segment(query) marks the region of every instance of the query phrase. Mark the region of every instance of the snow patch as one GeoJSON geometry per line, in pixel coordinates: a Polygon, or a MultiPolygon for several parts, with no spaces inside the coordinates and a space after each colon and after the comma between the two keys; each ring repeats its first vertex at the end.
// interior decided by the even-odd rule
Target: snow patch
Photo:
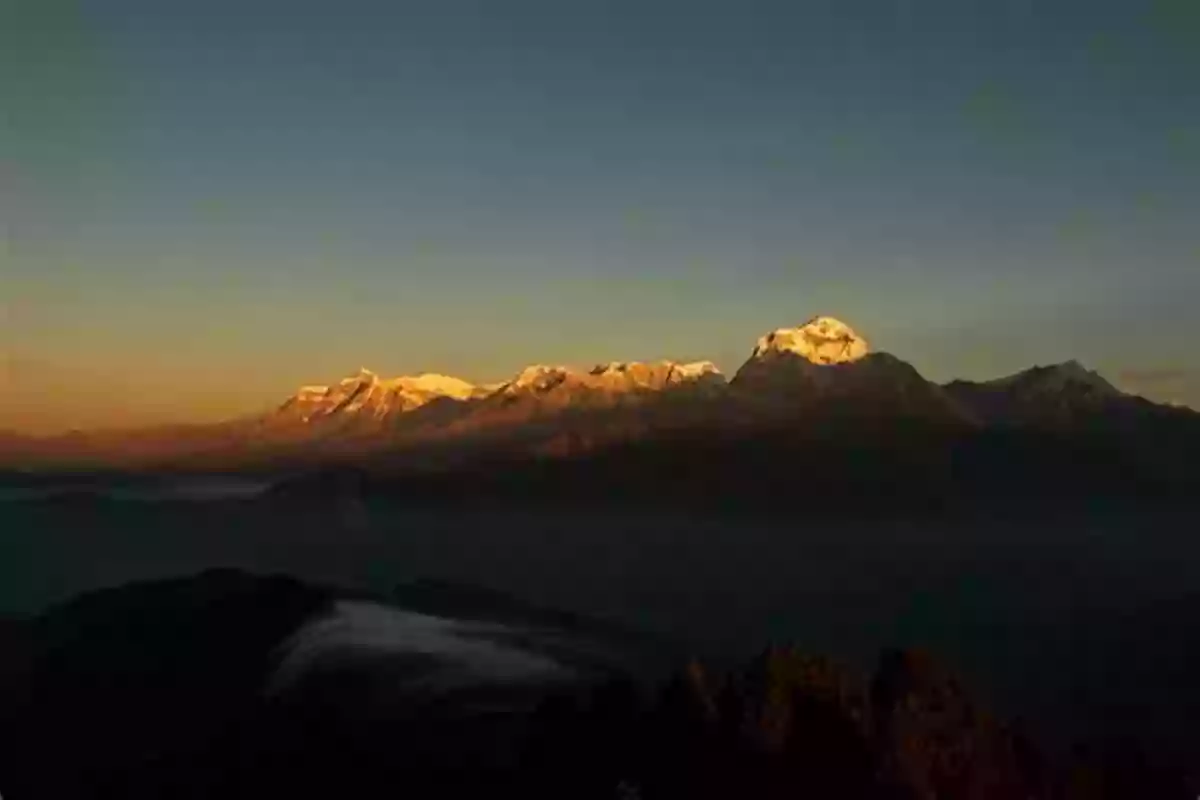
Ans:
{"type": "Polygon", "coordinates": [[[467,399],[477,392],[477,387],[466,381],[450,376],[433,373],[424,373],[416,376],[403,376],[387,382],[389,388],[422,392],[459,399],[467,399]]]}
{"type": "Polygon", "coordinates": [[[720,374],[719,369],[710,361],[682,363],[667,360],[655,362],[611,362],[597,365],[590,370],[589,376],[617,376],[658,374],[686,379],[698,378],[708,374],[720,374]]]}
{"type": "Polygon", "coordinates": [[[546,389],[563,380],[572,373],[569,368],[562,366],[538,365],[529,366],[523,369],[505,388],[510,391],[529,388],[536,390],[546,389]]]}
{"type": "Polygon", "coordinates": [[[676,370],[682,375],[688,378],[698,378],[708,375],[721,375],[721,372],[713,362],[709,361],[701,361],[675,365],[676,370]]]}

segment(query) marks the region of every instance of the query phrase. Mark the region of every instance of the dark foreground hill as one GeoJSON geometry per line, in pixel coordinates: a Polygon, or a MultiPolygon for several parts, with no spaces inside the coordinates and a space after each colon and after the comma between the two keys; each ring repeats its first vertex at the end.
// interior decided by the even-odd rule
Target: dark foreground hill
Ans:
{"type": "Polygon", "coordinates": [[[955,677],[927,653],[887,650],[869,676],[789,647],[772,646],[740,668],[725,672],[692,661],[651,675],[642,656],[630,656],[631,637],[581,618],[567,618],[485,593],[435,583],[405,587],[395,595],[411,605],[278,579],[219,570],[194,577],[89,593],[31,620],[0,625],[4,685],[0,788],[6,798],[66,798],[467,796],[539,798],[963,798],[968,800],[1143,798],[1193,798],[1196,776],[1137,744],[1137,730],[1126,740],[1103,742],[1061,757],[1039,752],[1036,733],[990,716],[955,677]]]}

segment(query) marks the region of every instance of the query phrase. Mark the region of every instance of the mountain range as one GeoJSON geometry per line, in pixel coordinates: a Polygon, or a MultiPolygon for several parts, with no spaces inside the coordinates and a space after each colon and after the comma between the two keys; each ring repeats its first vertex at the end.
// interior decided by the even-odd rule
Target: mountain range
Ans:
{"type": "MultiPolygon", "coordinates": [[[[41,438],[0,436],[0,462],[15,467],[62,465],[168,470],[249,470],[290,473],[328,467],[358,467],[375,474],[427,475],[514,469],[550,459],[568,475],[580,462],[633,461],[610,470],[638,472],[631,465],[689,454],[682,470],[694,474],[715,460],[743,458],[752,450],[758,463],[784,458],[849,460],[852,473],[884,469],[878,480],[886,483],[891,470],[905,469],[900,484],[910,484],[915,466],[958,477],[973,470],[1004,480],[1044,473],[1052,465],[1079,477],[1106,465],[1111,479],[1174,485],[1190,475],[1190,459],[1200,441],[1200,413],[1127,394],[1075,361],[1033,368],[991,381],[933,383],[902,359],[873,349],[852,327],[832,317],[820,315],[796,327],[777,329],[759,338],[745,363],[728,380],[712,362],[614,362],[583,370],[551,365],[528,366],[508,381],[483,386],[445,375],[427,374],[386,379],[366,369],[330,385],[304,386],[272,410],[221,423],[41,438]]],[[[734,467],[727,463],[720,468],[722,485],[734,467]]]]}

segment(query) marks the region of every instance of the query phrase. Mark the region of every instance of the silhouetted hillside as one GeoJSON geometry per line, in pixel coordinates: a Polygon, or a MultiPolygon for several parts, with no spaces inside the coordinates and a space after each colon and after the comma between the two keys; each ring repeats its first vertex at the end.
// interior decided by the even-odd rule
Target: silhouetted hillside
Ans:
{"type": "MultiPolygon", "coordinates": [[[[585,621],[532,610],[509,598],[489,613],[490,593],[441,584],[415,584],[396,592],[427,612],[287,580],[218,570],[195,577],[88,593],[31,621],[0,624],[2,706],[6,721],[0,778],[6,798],[373,797],[382,784],[416,797],[467,791],[486,797],[557,798],[738,798],[827,797],[899,800],[1049,798],[1056,800],[1191,800],[1197,776],[1144,747],[1136,735],[1083,746],[1065,758],[1047,756],[1036,744],[1036,736],[992,716],[945,666],[923,651],[887,650],[869,676],[786,645],[773,645],[738,669],[722,673],[694,661],[651,683],[619,669],[619,653],[598,648],[585,621]],[[452,606],[476,609],[462,617],[448,615],[452,606]]],[[[1047,669],[1072,670],[1075,664],[1047,664],[1047,669]]]]}

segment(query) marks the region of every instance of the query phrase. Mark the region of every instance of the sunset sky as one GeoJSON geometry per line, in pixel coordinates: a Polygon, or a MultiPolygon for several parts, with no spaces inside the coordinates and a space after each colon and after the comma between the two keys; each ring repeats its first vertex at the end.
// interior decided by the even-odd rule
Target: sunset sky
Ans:
{"type": "Polygon", "coordinates": [[[204,0],[0,0],[0,427],[32,431],[225,417],[275,405],[301,383],[327,382],[366,366],[384,375],[438,371],[481,382],[499,380],[530,363],[588,364],[617,359],[711,359],[732,374],[764,331],[830,313],[934,379],[989,377],[1074,356],[1127,388],[1200,406],[1200,4],[1190,0],[847,0],[770,2],[687,0],[204,0]]]}

